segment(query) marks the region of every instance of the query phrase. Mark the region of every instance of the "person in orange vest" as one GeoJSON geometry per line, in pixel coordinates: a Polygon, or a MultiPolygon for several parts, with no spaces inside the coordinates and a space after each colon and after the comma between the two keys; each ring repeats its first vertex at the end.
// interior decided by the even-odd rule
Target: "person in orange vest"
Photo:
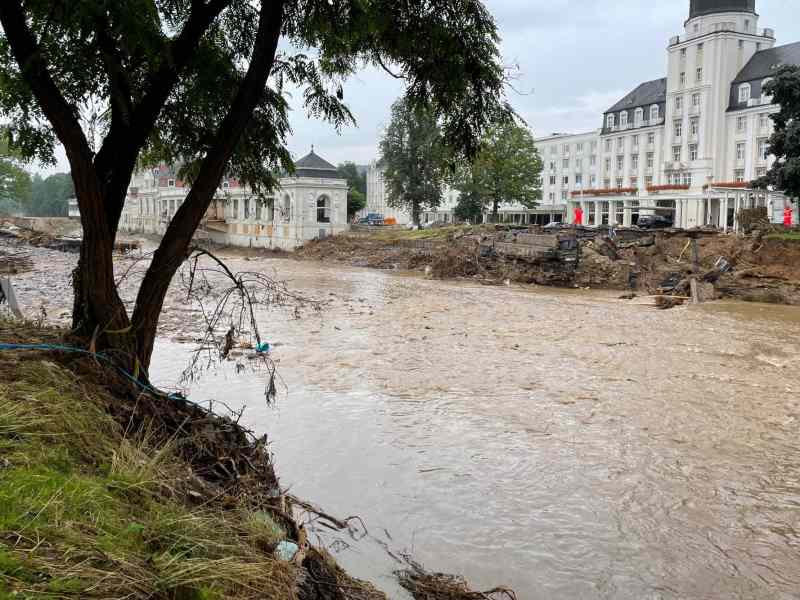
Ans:
{"type": "Polygon", "coordinates": [[[793,211],[791,206],[786,206],[784,209],[784,226],[787,228],[791,228],[793,225],[793,211]]]}
{"type": "Polygon", "coordinates": [[[577,207],[574,212],[574,224],[577,225],[582,225],[583,219],[583,210],[581,207],[577,207]]]}

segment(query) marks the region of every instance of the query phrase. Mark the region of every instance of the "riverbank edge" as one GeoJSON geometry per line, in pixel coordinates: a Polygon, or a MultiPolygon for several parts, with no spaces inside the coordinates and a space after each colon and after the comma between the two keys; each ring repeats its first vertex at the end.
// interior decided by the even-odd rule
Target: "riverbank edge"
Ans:
{"type": "Polygon", "coordinates": [[[386,599],[372,585],[349,577],[326,551],[308,545],[303,528],[292,519],[289,501],[281,494],[263,438],[257,439],[228,417],[216,415],[184,400],[137,388],[89,354],[21,347],[69,346],[67,332],[15,322],[0,324],[0,519],[0,600],[15,598],[146,598],[184,600],[279,598],[310,600],[318,598],[386,599]]]}

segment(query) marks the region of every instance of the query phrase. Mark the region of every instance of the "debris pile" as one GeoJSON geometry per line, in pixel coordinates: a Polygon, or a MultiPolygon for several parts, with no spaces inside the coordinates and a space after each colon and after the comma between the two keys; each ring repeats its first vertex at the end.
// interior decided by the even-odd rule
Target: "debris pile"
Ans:
{"type": "Polygon", "coordinates": [[[407,559],[409,568],[396,572],[400,585],[410,592],[415,600],[517,600],[516,595],[512,590],[504,587],[498,587],[482,592],[471,590],[467,582],[463,577],[440,573],[433,573],[425,571],[419,564],[407,559]]]}

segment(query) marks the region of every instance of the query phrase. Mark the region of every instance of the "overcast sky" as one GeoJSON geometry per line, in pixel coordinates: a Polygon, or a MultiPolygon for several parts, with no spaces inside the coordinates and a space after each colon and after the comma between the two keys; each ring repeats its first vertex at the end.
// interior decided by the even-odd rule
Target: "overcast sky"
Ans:
{"type": "MultiPolygon", "coordinates": [[[[641,82],[666,76],[666,46],[670,37],[683,33],[683,24],[688,15],[690,0],[484,0],[494,15],[502,38],[502,54],[506,64],[520,64],[521,78],[514,86],[527,95],[510,94],[511,102],[538,136],[556,132],[580,132],[600,127],[603,112],[641,82]]],[[[346,128],[339,135],[326,123],[308,118],[297,102],[291,118],[294,133],[288,143],[295,158],[305,155],[313,143],[318,153],[334,164],[349,160],[365,164],[377,157],[379,137],[388,120],[390,105],[402,92],[402,84],[379,71],[368,70],[349,81],[345,88],[345,97],[358,121],[357,127],[346,128]]],[[[797,17],[797,0],[756,0],[760,16],[759,27],[775,28],[778,45],[800,41],[800,21],[797,17]]],[[[69,170],[62,153],[59,170],[69,170]]]]}

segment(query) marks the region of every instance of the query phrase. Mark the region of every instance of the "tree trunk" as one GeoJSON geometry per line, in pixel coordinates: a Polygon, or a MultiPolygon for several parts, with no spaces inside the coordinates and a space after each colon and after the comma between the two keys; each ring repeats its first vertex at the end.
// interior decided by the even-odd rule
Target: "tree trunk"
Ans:
{"type": "Polygon", "coordinates": [[[499,203],[497,200],[493,200],[493,204],[491,218],[491,222],[494,224],[498,223],[499,209],[499,203]]]}
{"type": "Polygon", "coordinates": [[[420,225],[420,203],[416,200],[412,200],[412,224],[418,226],[420,225]]]}

